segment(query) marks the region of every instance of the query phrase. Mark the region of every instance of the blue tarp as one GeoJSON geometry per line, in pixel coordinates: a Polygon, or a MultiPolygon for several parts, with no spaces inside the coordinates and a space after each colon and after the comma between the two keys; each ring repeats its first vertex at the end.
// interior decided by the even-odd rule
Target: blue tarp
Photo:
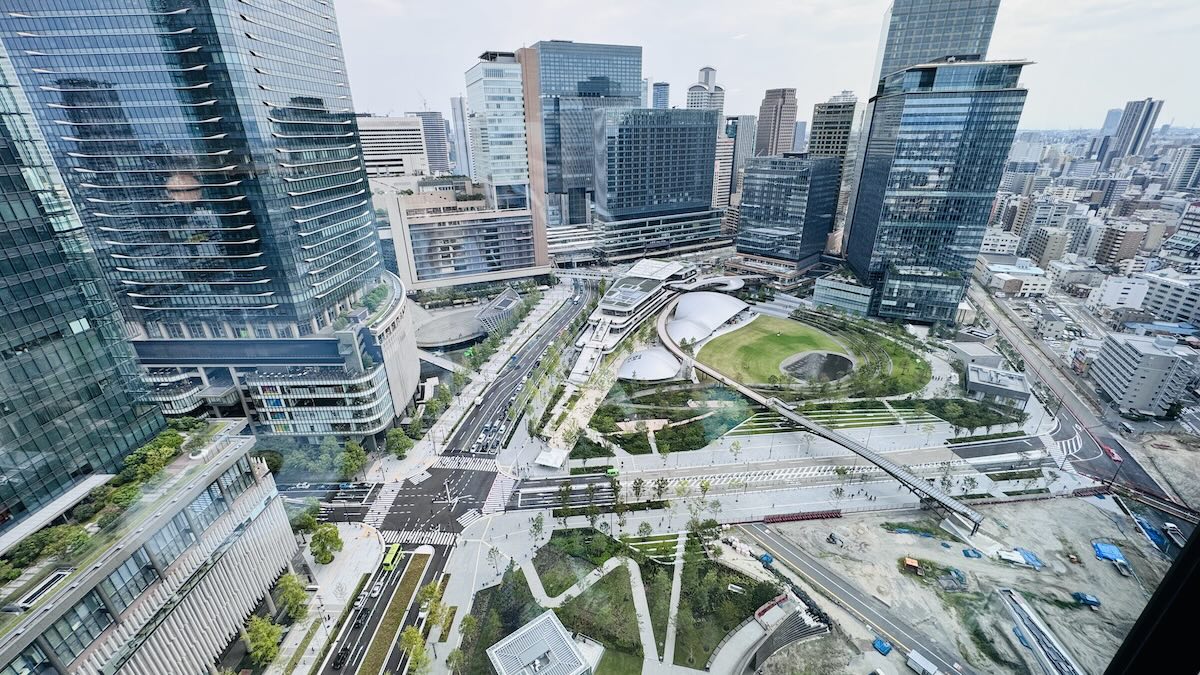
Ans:
{"type": "Polygon", "coordinates": [[[982,556],[981,552],[976,549],[972,548],[967,548],[962,551],[964,557],[973,558],[981,558],[982,556]]]}
{"type": "Polygon", "coordinates": [[[1120,549],[1115,545],[1110,543],[1094,542],[1093,547],[1097,559],[1114,561],[1128,564],[1120,549]]]}
{"type": "Polygon", "coordinates": [[[1026,562],[1036,570],[1040,570],[1044,565],[1044,564],[1037,555],[1030,551],[1022,548],[1016,548],[1015,550],[1022,555],[1026,562]]]}
{"type": "Polygon", "coordinates": [[[1164,533],[1155,528],[1153,524],[1141,515],[1135,515],[1135,518],[1151,540],[1160,550],[1167,550],[1168,542],[1164,533]]]}
{"type": "Polygon", "coordinates": [[[902,534],[908,534],[921,536],[927,538],[931,538],[934,536],[927,532],[919,532],[915,531],[905,528],[896,528],[892,530],[893,533],[902,534]]]}

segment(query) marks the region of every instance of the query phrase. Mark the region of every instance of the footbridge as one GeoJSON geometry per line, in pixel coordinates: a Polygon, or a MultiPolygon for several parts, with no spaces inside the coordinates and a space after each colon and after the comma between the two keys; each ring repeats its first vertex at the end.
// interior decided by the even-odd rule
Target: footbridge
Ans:
{"type": "Polygon", "coordinates": [[[658,336],[666,348],[684,363],[691,363],[695,369],[707,375],[787,419],[809,432],[846,448],[876,466],[919,496],[922,500],[970,522],[972,535],[976,532],[983,521],[983,515],[967,506],[934,484],[909,470],[906,466],[893,461],[872,450],[862,443],[839,431],[827,427],[798,412],[794,406],[772,397],[765,396],[745,385],[696,360],[680,348],[669,335],[666,329],[667,320],[674,310],[679,299],[675,298],[661,312],[657,321],[658,336]]]}

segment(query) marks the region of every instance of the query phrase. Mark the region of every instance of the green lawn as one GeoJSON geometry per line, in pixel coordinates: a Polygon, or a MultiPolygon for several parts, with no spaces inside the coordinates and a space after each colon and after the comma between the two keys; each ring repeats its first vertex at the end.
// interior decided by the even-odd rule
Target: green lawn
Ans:
{"type": "Polygon", "coordinates": [[[551,597],[555,597],[563,593],[597,567],[586,560],[568,554],[556,546],[544,546],[535,553],[533,563],[546,593],[551,597]]]}
{"type": "Polygon", "coordinates": [[[744,327],[716,338],[705,345],[698,355],[699,360],[732,378],[748,383],[766,383],[772,375],[783,380],[788,377],[780,370],[780,364],[789,357],[800,352],[819,350],[845,354],[843,347],[827,334],[817,329],[795,321],[768,316],[760,316],[744,327]]]}
{"type": "Polygon", "coordinates": [[[643,659],[626,653],[606,649],[596,671],[596,675],[641,675],[643,659]]]}
{"type": "Polygon", "coordinates": [[[641,657],[643,653],[641,645],[633,599],[628,568],[622,565],[609,573],[581,594],[555,610],[564,626],[601,642],[609,649],[623,652],[641,657]]]}
{"type": "Polygon", "coordinates": [[[640,564],[642,579],[646,593],[651,619],[652,627],[658,647],[659,654],[665,653],[665,639],[670,607],[670,598],[674,567],[647,561],[640,564]]]}

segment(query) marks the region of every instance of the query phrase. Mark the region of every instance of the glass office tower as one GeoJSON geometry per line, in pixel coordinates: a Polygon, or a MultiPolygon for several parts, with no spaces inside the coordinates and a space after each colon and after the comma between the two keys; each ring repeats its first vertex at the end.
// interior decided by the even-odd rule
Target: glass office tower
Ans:
{"type": "Polygon", "coordinates": [[[642,47],[583,43],[553,40],[538,42],[532,46],[537,53],[537,86],[544,139],[544,158],[548,221],[550,226],[585,223],[589,220],[589,194],[593,188],[593,111],[602,108],[636,108],[641,105],[642,63],[642,47]]]}
{"type": "Polygon", "coordinates": [[[90,474],[118,472],[125,456],[150,439],[164,424],[158,409],[147,401],[138,377],[132,347],[125,342],[117,306],[104,284],[86,236],[6,59],[0,48],[0,422],[0,532],[71,489],[90,474]]]}
{"type": "Polygon", "coordinates": [[[529,207],[529,163],[522,89],[522,69],[513,52],[488,51],[480,55],[480,62],[465,72],[466,89],[470,112],[467,121],[475,168],[474,178],[486,185],[489,200],[497,209],[523,209],[529,207]]]}
{"type": "Polygon", "coordinates": [[[380,256],[336,24],[328,8],[290,9],[286,19],[271,5],[212,0],[181,0],[168,6],[151,0],[9,0],[0,16],[0,33],[48,143],[101,256],[101,262],[126,315],[151,335],[186,333],[190,338],[219,337],[240,332],[290,335],[316,331],[335,320],[339,306],[380,273],[380,256]]]}
{"type": "Polygon", "coordinates": [[[949,56],[979,60],[986,58],[999,6],[1001,0],[894,0],[887,11],[883,25],[884,34],[879,47],[871,92],[879,80],[901,69],[949,56]]]}
{"type": "Polygon", "coordinates": [[[739,253],[792,263],[798,268],[815,264],[824,250],[833,225],[839,189],[840,159],[831,157],[810,157],[806,154],[789,154],[779,157],[759,157],[749,159],[746,166],[740,208],[740,225],[736,244],[739,253]]]}
{"type": "Polygon", "coordinates": [[[887,76],[874,104],[847,249],[848,262],[860,280],[874,288],[871,311],[879,316],[928,322],[953,321],[982,241],[994,197],[1028,92],[1017,83],[1025,61],[978,62],[958,61],[917,66],[887,76]]]}

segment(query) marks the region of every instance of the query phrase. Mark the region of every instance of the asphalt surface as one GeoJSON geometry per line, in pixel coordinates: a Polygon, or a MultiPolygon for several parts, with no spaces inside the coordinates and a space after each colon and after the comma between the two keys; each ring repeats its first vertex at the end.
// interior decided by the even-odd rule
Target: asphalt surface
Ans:
{"type": "Polygon", "coordinates": [[[1069,383],[1075,375],[1045,353],[1040,339],[1029,334],[1026,326],[1019,325],[988,296],[973,285],[970,290],[971,297],[989,318],[1004,338],[1012,345],[1026,362],[1025,374],[1046,385],[1064,404],[1059,413],[1060,430],[1055,435],[1056,440],[1076,435],[1080,437],[1079,447],[1071,457],[1072,464],[1079,472],[1102,482],[1113,481],[1157,496],[1166,497],[1165,493],[1125,447],[1117,435],[1097,416],[1069,383]],[[1101,444],[1110,447],[1123,461],[1114,461],[1100,448],[1101,444]]]}
{"type": "MultiPolygon", "coordinates": [[[[468,411],[463,420],[449,438],[443,453],[448,455],[465,454],[476,456],[487,453],[471,452],[473,444],[480,438],[485,426],[493,424],[493,438],[495,426],[506,425],[506,433],[511,433],[513,424],[519,423],[520,419],[510,419],[507,413],[512,399],[516,395],[518,405],[523,400],[524,388],[523,379],[529,375],[541,358],[542,353],[558,335],[563,333],[588,304],[595,293],[595,289],[583,286],[579,290],[580,302],[576,304],[568,301],[544,324],[509,363],[497,375],[495,379],[480,396],[481,402],[468,411]]],[[[564,362],[569,360],[564,354],[564,362]]]]}
{"type": "Polygon", "coordinates": [[[920,651],[944,673],[973,673],[955,651],[919,632],[875,598],[863,592],[819,563],[815,558],[761,524],[739,526],[747,538],[795,571],[861,620],[904,653],[914,649],[920,651]]]}

